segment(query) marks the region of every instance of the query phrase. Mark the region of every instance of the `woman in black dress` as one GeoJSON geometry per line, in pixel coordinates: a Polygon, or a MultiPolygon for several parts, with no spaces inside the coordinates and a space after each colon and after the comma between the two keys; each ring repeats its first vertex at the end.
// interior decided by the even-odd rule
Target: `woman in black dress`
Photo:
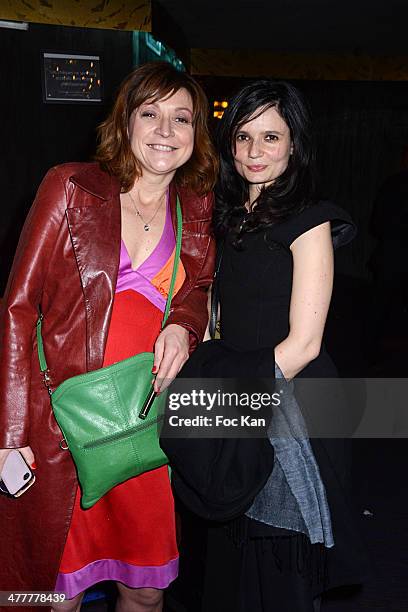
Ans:
{"type": "MultiPolygon", "coordinates": [[[[349,242],[355,234],[355,228],[346,212],[331,203],[317,199],[315,189],[315,163],[309,114],[299,92],[288,83],[263,80],[244,87],[230,102],[221,123],[218,138],[221,165],[216,200],[215,230],[223,251],[218,281],[219,285],[221,336],[224,345],[237,352],[271,349],[271,357],[274,351],[277,375],[294,380],[295,391],[301,377],[332,378],[337,376],[336,368],[324,348],[323,336],[333,285],[333,249],[349,242]]],[[[333,587],[360,583],[365,571],[365,555],[353,527],[348,494],[348,441],[336,438],[306,440],[300,454],[293,447],[284,458],[275,447],[275,465],[272,478],[246,515],[240,542],[232,535],[238,531],[229,525],[210,527],[207,536],[202,609],[227,612],[312,612],[319,609],[320,594],[333,587]],[[307,484],[299,474],[306,474],[307,484]]],[[[329,411],[334,408],[328,385],[325,398],[318,387],[315,396],[306,400],[329,411]]],[[[303,411],[308,407],[298,398],[303,411]]]]}

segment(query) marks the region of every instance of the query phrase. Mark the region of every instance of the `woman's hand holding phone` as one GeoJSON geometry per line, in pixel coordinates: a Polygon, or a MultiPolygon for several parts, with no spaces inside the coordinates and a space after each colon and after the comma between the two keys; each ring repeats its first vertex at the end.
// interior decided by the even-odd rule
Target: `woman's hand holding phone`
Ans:
{"type": "MultiPolygon", "coordinates": [[[[32,450],[30,446],[14,449],[19,451],[31,469],[36,469],[35,458],[32,450]]],[[[3,466],[6,460],[7,456],[12,449],[9,448],[5,449],[0,449],[0,474],[1,474],[3,466]]]]}
{"type": "Polygon", "coordinates": [[[35,476],[31,470],[35,470],[35,461],[33,452],[29,446],[18,449],[0,449],[0,475],[1,491],[9,493],[16,498],[26,491],[35,481],[35,476]]]}

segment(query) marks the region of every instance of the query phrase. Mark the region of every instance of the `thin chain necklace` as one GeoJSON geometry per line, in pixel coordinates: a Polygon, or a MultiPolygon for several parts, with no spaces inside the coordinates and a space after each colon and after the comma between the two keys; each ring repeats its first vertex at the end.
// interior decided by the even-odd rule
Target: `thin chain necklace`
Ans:
{"type": "Polygon", "coordinates": [[[149,231],[150,229],[150,225],[156,216],[163,203],[164,199],[165,198],[162,198],[156,210],[153,215],[149,221],[145,221],[141,213],[137,207],[133,197],[132,196],[130,192],[128,192],[128,194],[135,209],[136,215],[138,217],[139,217],[144,226],[144,231],[149,231]]]}

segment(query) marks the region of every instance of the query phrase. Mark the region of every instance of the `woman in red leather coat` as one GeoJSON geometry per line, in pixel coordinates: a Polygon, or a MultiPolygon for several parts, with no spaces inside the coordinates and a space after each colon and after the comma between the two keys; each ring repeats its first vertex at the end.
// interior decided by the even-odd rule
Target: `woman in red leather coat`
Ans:
{"type": "Polygon", "coordinates": [[[69,377],[99,368],[142,351],[155,351],[156,390],[174,378],[204,333],[207,321],[206,292],[212,280],[214,247],[211,235],[212,190],[217,164],[207,131],[207,104],[200,86],[190,77],[167,64],[145,64],[131,74],[122,85],[110,116],[100,128],[100,140],[95,163],[70,163],[51,169],[43,180],[23,230],[2,307],[0,323],[0,470],[11,448],[20,449],[30,465],[36,465],[36,483],[18,499],[0,498],[0,590],[60,590],[68,595],[63,610],[78,610],[85,589],[101,580],[116,579],[119,589],[118,610],[161,611],[163,589],[176,577],[178,557],[175,536],[173,503],[166,467],[142,475],[114,488],[89,511],[80,509],[75,468],[69,452],[61,448],[62,435],[56,423],[38,365],[34,329],[40,311],[44,316],[43,339],[53,389],[69,377]],[[175,204],[178,193],[183,211],[182,252],[171,312],[163,332],[159,329],[174,256],[175,204]]]}

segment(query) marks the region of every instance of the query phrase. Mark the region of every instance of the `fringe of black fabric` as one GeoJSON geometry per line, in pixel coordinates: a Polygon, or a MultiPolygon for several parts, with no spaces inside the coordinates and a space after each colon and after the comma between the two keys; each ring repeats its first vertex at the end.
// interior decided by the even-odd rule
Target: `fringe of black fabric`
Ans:
{"type": "Polygon", "coordinates": [[[312,544],[305,534],[284,530],[284,535],[251,535],[251,525],[253,521],[244,515],[226,524],[228,535],[236,547],[240,548],[248,544],[249,539],[256,538],[262,543],[262,547],[272,552],[275,564],[279,572],[292,571],[294,570],[313,585],[313,590],[324,591],[329,582],[328,553],[327,548],[322,544],[312,544]]]}
{"type": "Polygon", "coordinates": [[[230,538],[236,547],[241,547],[247,543],[249,537],[249,533],[250,519],[244,515],[229,522],[226,526],[227,531],[230,538]]]}

